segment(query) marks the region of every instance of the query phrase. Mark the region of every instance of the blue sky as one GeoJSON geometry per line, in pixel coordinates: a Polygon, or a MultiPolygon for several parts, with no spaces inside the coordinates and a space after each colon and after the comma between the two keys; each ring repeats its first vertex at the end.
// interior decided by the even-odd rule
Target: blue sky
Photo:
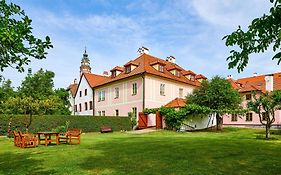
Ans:
{"type": "MultiPolygon", "coordinates": [[[[215,75],[227,76],[231,74],[235,79],[253,75],[253,73],[264,74],[280,71],[280,66],[270,59],[273,55],[271,51],[257,55],[252,55],[247,68],[239,75],[235,69],[228,70],[226,60],[230,49],[225,46],[222,37],[237,29],[238,24],[245,29],[253,19],[267,13],[271,4],[266,0],[187,0],[73,0],[24,0],[13,0],[7,2],[12,2],[21,6],[32,20],[33,34],[42,38],[47,35],[51,37],[54,47],[50,50],[46,60],[32,60],[31,64],[25,68],[31,67],[34,73],[41,68],[54,71],[56,75],[54,80],[56,88],[61,87],[67,87],[74,79],[79,77],[79,65],[86,45],[91,62],[92,72],[100,75],[104,71],[108,71],[117,65],[122,66],[127,62],[137,57],[137,51],[139,47],[144,46],[150,49],[150,54],[164,59],[171,55],[176,57],[176,63],[186,69],[190,69],[196,73],[201,73],[210,78],[215,75]]],[[[7,79],[11,79],[14,87],[18,87],[27,73],[20,73],[8,67],[2,74],[7,79]]]]}

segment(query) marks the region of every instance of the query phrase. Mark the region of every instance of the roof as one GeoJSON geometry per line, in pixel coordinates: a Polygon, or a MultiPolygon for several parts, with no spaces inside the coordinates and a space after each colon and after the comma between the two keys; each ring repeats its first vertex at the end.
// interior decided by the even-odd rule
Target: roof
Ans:
{"type": "Polygon", "coordinates": [[[145,73],[148,74],[160,76],[164,78],[166,78],[177,81],[187,84],[195,86],[200,86],[200,82],[197,80],[193,81],[188,79],[184,76],[181,73],[179,77],[178,77],[174,75],[169,71],[167,71],[171,69],[169,68],[175,68],[179,70],[181,71],[179,72],[185,71],[185,70],[176,64],[161,59],[144,53],[138,57],[134,60],[132,60],[125,64],[126,65],[133,64],[138,66],[129,73],[124,72],[126,71],[121,72],[118,76],[114,77],[111,76],[104,79],[104,81],[99,81],[94,87],[100,86],[109,83],[119,80],[137,75],[140,75],[145,73]],[[163,73],[157,70],[150,65],[155,63],[156,62],[160,62],[163,64],[165,64],[163,73]]]}
{"type": "Polygon", "coordinates": [[[281,90],[281,72],[277,72],[279,73],[268,74],[256,76],[247,77],[235,80],[231,79],[228,79],[231,84],[233,88],[239,90],[239,92],[248,92],[256,90],[259,91],[265,92],[266,90],[266,84],[265,77],[269,75],[272,75],[273,77],[273,90],[281,90]]]}
{"type": "Polygon", "coordinates": [[[186,105],[186,100],[182,98],[175,98],[175,99],[171,101],[167,104],[166,103],[165,107],[172,107],[176,108],[183,107],[186,105]]]}
{"type": "Polygon", "coordinates": [[[112,70],[109,70],[112,72],[116,70],[120,71],[124,71],[124,68],[119,66],[114,67],[112,70]]]}
{"type": "Polygon", "coordinates": [[[195,76],[195,79],[207,79],[204,75],[200,74],[199,74],[195,76]]]}
{"type": "Polygon", "coordinates": [[[108,77],[95,74],[89,73],[84,73],[84,75],[89,84],[92,88],[96,86],[98,84],[107,80],[108,79],[109,79],[108,77]]]}
{"type": "Polygon", "coordinates": [[[78,84],[76,83],[72,84],[70,84],[68,88],[66,89],[70,91],[73,97],[74,97],[77,90],[78,84]]]}

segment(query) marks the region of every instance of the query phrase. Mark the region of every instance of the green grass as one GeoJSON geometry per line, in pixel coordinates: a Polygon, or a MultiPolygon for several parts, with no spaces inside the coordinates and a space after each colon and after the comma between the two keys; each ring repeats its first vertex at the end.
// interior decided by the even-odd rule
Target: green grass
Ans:
{"type": "Polygon", "coordinates": [[[223,132],[194,132],[180,133],[169,131],[163,131],[138,135],[117,132],[108,134],[92,133],[82,134],[81,145],[51,145],[47,147],[41,145],[36,148],[22,149],[15,147],[12,139],[4,138],[0,138],[0,174],[77,174],[81,175],[85,174],[124,175],[144,175],[148,174],[171,175],[190,174],[207,175],[244,174],[248,175],[253,174],[270,174],[274,175],[281,174],[281,135],[271,135],[276,139],[270,140],[259,139],[264,130],[254,129],[241,129],[225,128],[223,132]]]}

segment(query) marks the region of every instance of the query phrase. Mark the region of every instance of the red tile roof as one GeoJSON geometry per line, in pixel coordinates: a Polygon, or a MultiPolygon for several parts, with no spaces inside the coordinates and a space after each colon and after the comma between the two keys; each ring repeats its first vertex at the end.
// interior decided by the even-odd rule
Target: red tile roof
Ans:
{"type": "Polygon", "coordinates": [[[96,85],[105,81],[108,79],[109,79],[109,77],[98,75],[90,73],[84,73],[84,75],[89,84],[92,88],[96,86],[96,85]]]}
{"type": "Polygon", "coordinates": [[[195,79],[207,79],[204,75],[200,74],[198,75],[197,76],[196,74],[195,79]]]}
{"type": "MultiPolygon", "coordinates": [[[[124,72],[124,71],[117,76],[115,77],[109,76],[111,77],[104,78],[104,81],[95,82],[94,88],[95,87],[100,86],[109,83],[119,80],[137,75],[146,74],[150,74],[159,76],[184,83],[196,86],[200,86],[200,82],[196,80],[194,81],[187,79],[185,76],[181,75],[178,77],[174,75],[171,72],[167,71],[171,68],[175,68],[181,71],[184,71],[184,69],[177,65],[177,64],[166,61],[150,55],[146,54],[142,54],[137,58],[125,64],[126,65],[132,64],[137,65],[137,67],[129,73],[124,72]],[[157,70],[151,66],[151,63],[155,63],[156,62],[160,62],[164,64],[165,64],[163,73],[157,70]]],[[[93,81],[95,81],[94,78],[93,81]]]]}
{"type": "MultiPolygon", "coordinates": [[[[247,77],[236,80],[236,81],[232,79],[228,79],[232,85],[233,88],[239,90],[239,92],[248,92],[256,90],[264,92],[266,91],[266,85],[265,76],[269,75],[267,74],[268,75],[263,75],[247,77]]],[[[281,72],[272,74],[273,76],[273,90],[281,90],[281,72]]]]}
{"type": "Polygon", "coordinates": [[[167,104],[166,103],[165,107],[172,107],[176,108],[183,107],[186,105],[186,100],[181,98],[175,98],[175,99],[171,101],[167,104]]]}
{"type": "Polygon", "coordinates": [[[116,70],[120,71],[124,71],[124,68],[119,66],[114,67],[111,71],[110,69],[111,72],[116,70]]]}
{"type": "Polygon", "coordinates": [[[70,84],[68,88],[66,89],[70,91],[73,97],[74,97],[77,90],[78,84],[76,83],[72,84],[70,84]]]}

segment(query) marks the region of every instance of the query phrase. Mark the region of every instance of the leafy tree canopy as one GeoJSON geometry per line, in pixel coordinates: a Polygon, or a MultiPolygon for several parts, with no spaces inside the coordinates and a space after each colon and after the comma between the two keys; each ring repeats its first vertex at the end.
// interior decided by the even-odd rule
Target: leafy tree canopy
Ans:
{"type": "Polygon", "coordinates": [[[24,70],[23,66],[28,64],[30,62],[30,58],[41,59],[45,59],[47,54],[46,50],[53,47],[51,43],[50,38],[46,36],[45,40],[39,39],[32,35],[32,30],[31,23],[32,21],[18,5],[11,3],[7,4],[5,0],[0,0],[0,71],[2,71],[7,67],[12,67],[16,69],[20,72],[23,72],[24,70]]]}
{"type": "Polygon", "coordinates": [[[29,96],[35,99],[44,99],[53,94],[54,93],[53,89],[54,85],[53,79],[55,75],[55,73],[51,71],[40,69],[39,71],[32,75],[29,74],[22,82],[20,87],[19,88],[19,93],[23,96],[29,96]]]}
{"type": "Polygon", "coordinates": [[[230,51],[230,55],[227,59],[228,63],[228,67],[231,68],[237,67],[238,72],[241,72],[247,66],[249,59],[249,55],[253,53],[258,53],[266,51],[270,46],[275,53],[272,60],[278,60],[277,64],[280,64],[281,60],[280,44],[281,42],[281,0],[269,0],[274,5],[270,9],[269,15],[264,14],[262,17],[254,19],[248,27],[248,31],[244,31],[239,25],[238,29],[229,35],[224,36],[223,39],[225,42],[226,46],[233,46],[238,47],[238,49],[234,49],[230,51]]]}

